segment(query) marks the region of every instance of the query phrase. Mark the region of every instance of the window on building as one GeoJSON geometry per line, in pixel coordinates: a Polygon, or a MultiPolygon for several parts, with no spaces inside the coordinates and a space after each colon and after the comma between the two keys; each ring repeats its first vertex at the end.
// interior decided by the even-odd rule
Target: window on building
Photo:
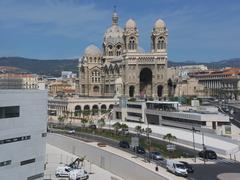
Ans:
{"type": "Polygon", "coordinates": [[[117,48],[116,52],[118,57],[119,55],[120,57],[121,53],[122,49],[121,51],[121,45],[118,45],[117,48]]]}
{"type": "Polygon", "coordinates": [[[6,166],[11,164],[11,160],[6,160],[8,161],[4,161],[0,162],[0,167],[6,166]]]}
{"type": "Polygon", "coordinates": [[[44,173],[40,173],[35,175],[34,175],[27,178],[27,180],[33,180],[38,179],[42,177],[44,177],[44,173]]]}
{"type": "Polygon", "coordinates": [[[46,137],[47,135],[46,131],[45,133],[42,133],[42,137],[46,137]]]}
{"type": "Polygon", "coordinates": [[[35,162],[35,158],[33,158],[31,159],[25,160],[20,162],[21,167],[22,166],[27,164],[34,163],[35,162]]]}
{"type": "Polygon", "coordinates": [[[25,136],[17,137],[13,138],[5,139],[0,140],[0,145],[3,144],[11,143],[21,141],[29,140],[31,138],[30,134],[29,136],[25,136]]]}
{"type": "Polygon", "coordinates": [[[158,37],[157,48],[158,49],[166,49],[166,45],[164,37],[160,37],[159,39],[158,37]]]}
{"type": "Polygon", "coordinates": [[[19,117],[20,113],[20,107],[18,106],[8,106],[6,107],[0,107],[0,119],[3,118],[10,118],[19,117]]]}
{"type": "Polygon", "coordinates": [[[136,49],[136,41],[134,37],[130,37],[128,47],[129,50],[133,50],[136,49]]]}
{"type": "Polygon", "coordinates": [[[96,70],[94,70],[91,75],[92,77],[91,76],[92,80],[92,83],[96,83],[100,82],[100,72],[96,70]]]}
{"type": "Polygon", "coordinates": [[[109,56],[113,56],[113,48],[110,44],[108,47],[108,54],[109,56]]]}

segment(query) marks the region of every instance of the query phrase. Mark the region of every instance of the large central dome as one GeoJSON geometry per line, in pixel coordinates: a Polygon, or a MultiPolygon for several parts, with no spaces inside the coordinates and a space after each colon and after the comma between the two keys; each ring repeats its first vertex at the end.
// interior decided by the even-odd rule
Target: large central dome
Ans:
{"type": "Polygon", "coordinates": [[[110,44],[114,45],[118,43],[124,44],[123,43],[123,34],[124,30],[120,27],[118,25],[118,19],[119,19],[117,14],[118,13],[114,12],[112,18],[112,26],[108,28],[106,32],[105,31],[104,39],[104,43],[105,45],[110,44]]]}

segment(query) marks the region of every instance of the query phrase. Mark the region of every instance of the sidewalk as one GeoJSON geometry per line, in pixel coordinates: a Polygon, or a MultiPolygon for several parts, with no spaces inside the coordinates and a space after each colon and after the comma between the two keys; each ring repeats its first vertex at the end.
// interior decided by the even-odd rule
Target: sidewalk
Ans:
{"type": "MultiPolygon", "coordinates": [[[[68,164],[77,158],[75,155],[58,148],[49,144],[47,144],[46,147],[46,155],[45,162],[47,163],[45,172],[44,173],[44,179],[59,180],[59,179],[63,180],[67,180],[69,178],[56,178],[55,175],[55,171],[58,166],[63,166],[64,164],[68,164]]],[[[123,179],[95,165],[90,163],[89,161],[85,160],[83,166],[85,170],[89,173],[90,173],[89,178],[89,180],[96,180],[100,179],[109,180],[123,180],[123,179]]]]}

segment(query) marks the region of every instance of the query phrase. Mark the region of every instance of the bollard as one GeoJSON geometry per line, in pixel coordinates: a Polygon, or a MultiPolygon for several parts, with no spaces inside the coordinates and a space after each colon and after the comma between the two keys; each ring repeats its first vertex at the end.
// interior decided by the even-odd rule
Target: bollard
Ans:
{"type": "Polygon", "coordinates": [[[158,166],[157,167],[156,165],[155,170],[158,171],[158,166]]]}

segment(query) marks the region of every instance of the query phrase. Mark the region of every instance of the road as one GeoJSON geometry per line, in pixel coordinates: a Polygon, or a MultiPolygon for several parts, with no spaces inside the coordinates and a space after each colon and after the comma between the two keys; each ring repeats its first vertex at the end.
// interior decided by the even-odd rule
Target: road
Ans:
{"type": "MultiPolygon", "coordinates": [[[[206,164],[201,163],[197,164],[192,163],[195,172],[193,174],[189,174],[188,178],[186,179],[193,180],[220,180],[219,176],[226,175],[228,180],[234,180],[234,176],[240,177],[240,163],[225,159],[223,159],[219,158],[219,159],[207,162],[206,164]],[[234,175],[228,173],[238,173],[234,175]]],[[[115,141],[111,139],[97,136],[94,136],[86,134],[80,133],[76,133],[78,134],[65,134],[65,135],[78,139],[85,141],[99,141],[109,145],[116,148],[119,148],[118,143],[118,141],[115,141]]],[[[153,162],[157,163],[163,167],[165,167],[165,161],[155,161],[153,162]]],[[[121,150],[125,151],[134,155],[135,155],[133,151],[127,149],[121,148],[121,150]]]]}
{"type": "Polygon", "coordinates": [[[193,174],[189,174],[188,179],[193,180],[218,180],[221,178],[218,178],[224,174],[226,174],[228,178],[226,179],[229,180],[234,180],[234,176],[229,173],[235,173],[239,174],[237,176],[239,180],[240,178],[240,163],[235,163],[232,161],[224,159],[218,159],[220,160],[215,160],[214,163],[210,164],[194,164],[193,166],[195,171],[193,174]]]}

